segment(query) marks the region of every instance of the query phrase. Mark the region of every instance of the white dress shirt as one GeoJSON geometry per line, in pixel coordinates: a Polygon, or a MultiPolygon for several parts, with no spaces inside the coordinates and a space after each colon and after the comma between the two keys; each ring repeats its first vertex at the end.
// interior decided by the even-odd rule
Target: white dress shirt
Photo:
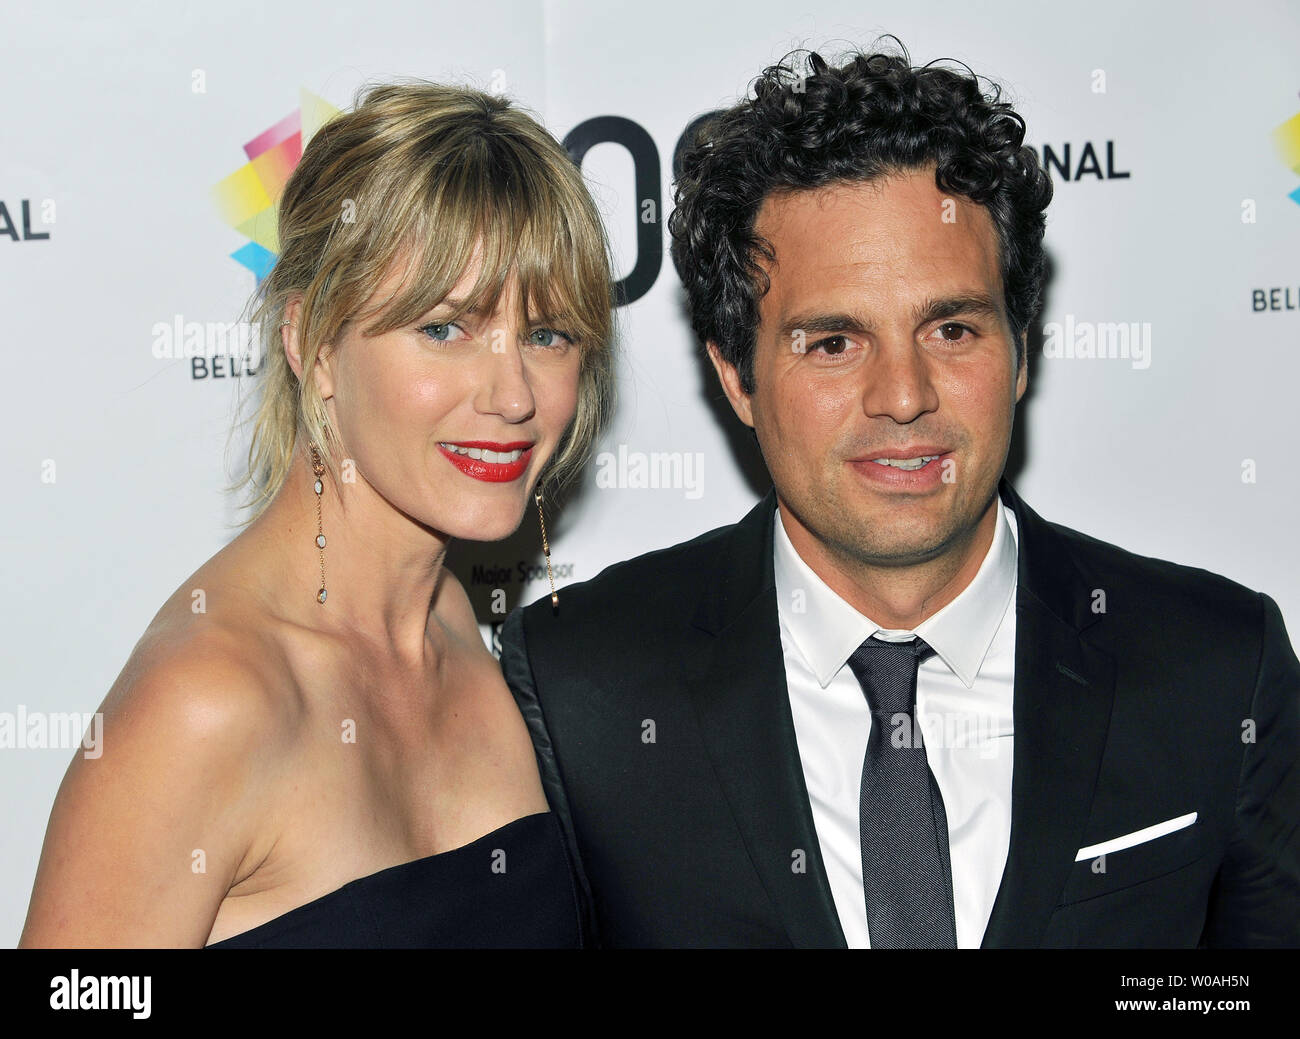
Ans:
{"type": "Polygon", "coordinates": [[[999,887],[1009,847],[1013,756],[1013,702],[1018,536],[1013,513],[998,499],[998,519],[990,547],[973,581],[951,602],[910,631],[884,630],[832,591],[794,550],[777,509],[774,542],[775,578],[782,645],[794,727],[820,849],[845,939],[850,948],[869,948],[862,869],[859,818],[860,786],[871,720],[866,697],[846,661],[872,635],[891,642],[920,637],[936,652],[920,664],[917,683],[917,718],[929,764],[943,798],[950,845],[957,947],[979,948],[999,887]]]}

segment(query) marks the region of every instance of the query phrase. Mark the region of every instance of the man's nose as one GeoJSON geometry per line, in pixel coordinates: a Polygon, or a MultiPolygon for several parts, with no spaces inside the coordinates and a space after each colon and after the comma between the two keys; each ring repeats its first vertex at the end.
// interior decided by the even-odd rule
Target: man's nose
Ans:
{"type": "Polygon", "coordinates": [[[912,336],[900,333],[879,336],[864,368],[863,407],[868,417],[887,417],[900,424],[910,423],[925,413],[936,410],[939,404],[938,394],[933,381],[929,358],[912,336]]]}

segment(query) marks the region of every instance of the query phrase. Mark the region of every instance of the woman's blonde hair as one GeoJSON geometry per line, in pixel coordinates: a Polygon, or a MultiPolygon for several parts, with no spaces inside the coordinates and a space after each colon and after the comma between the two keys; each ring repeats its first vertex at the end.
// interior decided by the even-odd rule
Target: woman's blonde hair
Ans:
{"type": "Polygon", "coordinates": [[[250,300],[265,359],[249,448],[247,475],[234,486],[253,485],[249,523],[271,503],[287,477],[300,442],[316,444],[336,486],[340,443],[311,374],[322,346],[334,342],[346,322],[386,314],[362,334],[378,335],[415,320],[445,300],[477,248],[481,263],[477,282],[456,310],[493,313],[509,278],[515,277],[521,321],[562,327],[581,351],[577,412],[538,481],[558,491],[580,470],[609,414],[613,393],[613,299],[609,245],[599,214],[568,154],[538,122],[506,99],[470,88],[411,81],[362,87],[353,111],[338,116],[317,130],[286,185],[278,207],[279,258],[250,300]],[[304,378],[295,377],[281,343],[280,328],[291,300],[302,299],[296,318],[304,378]],[[362,308],[397,262],[410,263],[400,290],[361,314],[362,308]]]}

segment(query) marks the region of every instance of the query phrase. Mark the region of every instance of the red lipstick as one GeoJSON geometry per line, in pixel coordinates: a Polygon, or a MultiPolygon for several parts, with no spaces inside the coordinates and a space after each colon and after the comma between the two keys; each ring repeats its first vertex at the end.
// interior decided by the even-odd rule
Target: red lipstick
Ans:
{"type": "Polygon", "coordinates": [[[523,441],[505,443],[477,440],[461,442],[441,442],[437,445],[442,454],[465,475],[485,482],[500,483],[513,481],[521,477],[529,465],[533,442],[523,441]],[[495,461],[482,458],[482,452],[490,452],[498,456],[495,461]],[[516,451],[521,452],[516,460],[502,460],[516,451]],[[478,453],[477,459],[466,452],[478,453]]]}

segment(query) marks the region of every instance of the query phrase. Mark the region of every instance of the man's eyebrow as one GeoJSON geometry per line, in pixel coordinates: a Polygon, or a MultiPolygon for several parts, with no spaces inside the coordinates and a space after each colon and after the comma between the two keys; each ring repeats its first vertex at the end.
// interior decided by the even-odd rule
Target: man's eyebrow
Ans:
{"type": "Polygon", "coordinates": [[[916,324],[923,324],[931,321],[968,315],[996,319],[1001,318],[1002,312],[999,304],[985,294],[976,293],[929,299],[925,301],[914,310],[914,319],[916,324]]]}
{"type": "Polygon", "coordinates": [[[784,322],[780,330],[782,338],[790,338],[799,332],[812,334],[827,333],[841,333],[868,334],[872,331],[870,319],[864,316],[847,313],[809,313],[804,315],[798,315],[784,322]]]}
{"type": "MultiPolygon", "coordinates": [[[[999,319],[1002,314],[1000,306],[989,296],[979,293],[940,297],[933,297],[923,301],[913,309],[913,320],[916,325],[965,315],[999,319]]],[[[783,338],[788,338],[800,331],[813,334],[828,333],[871,334],[875,324],[868,315],[845,312],[810,312],[790,318],[782,324],[780,331],[783,338]]]]}

